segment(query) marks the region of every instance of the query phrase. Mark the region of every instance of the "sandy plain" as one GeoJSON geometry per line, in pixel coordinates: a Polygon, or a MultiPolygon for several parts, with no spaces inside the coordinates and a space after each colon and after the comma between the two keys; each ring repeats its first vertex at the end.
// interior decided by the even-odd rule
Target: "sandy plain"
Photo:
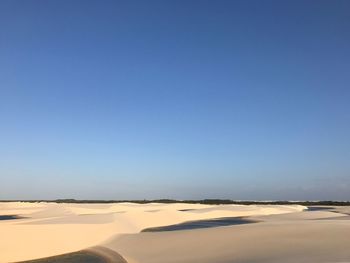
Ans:
{"type": "Polygon", "coordinates": [[[200,263],[291,262],[336,262],[340,263],[350,262],[350,231],[349,208],[334,208],[327,210],[308,211],[306,207],[295,205],[211,205],[189,204],[142,204],[126,203],[104,204],[72,204],[9,202],[0,204],[0,216],[17,216],[17,219],[7,220],[0,220],[0,262],[17,262],[53,256],[96,247],[104,248],[118,253],[129,263],[200,263]],[[147,228],[171,225],[189,221],[218,218],[224,217],[245,217],[257,222],[256,223],[209,228],[160,232],[140,232],[147,228]]]}

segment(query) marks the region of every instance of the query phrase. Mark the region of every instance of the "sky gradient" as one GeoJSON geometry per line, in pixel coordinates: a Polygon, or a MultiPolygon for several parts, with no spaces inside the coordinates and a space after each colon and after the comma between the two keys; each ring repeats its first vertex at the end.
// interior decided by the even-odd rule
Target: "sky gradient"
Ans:
{"type": "Polygon", "coordinates": [[[112,199],[176,198],[181,199],[221,198],[268,200],[350,200],[350,1],[300,1],[296,0],[284,1],[103,1],[29,0],[25,1],[3,0],[0,4],[0,199],[53,199],[57,198],[112,199]]]}

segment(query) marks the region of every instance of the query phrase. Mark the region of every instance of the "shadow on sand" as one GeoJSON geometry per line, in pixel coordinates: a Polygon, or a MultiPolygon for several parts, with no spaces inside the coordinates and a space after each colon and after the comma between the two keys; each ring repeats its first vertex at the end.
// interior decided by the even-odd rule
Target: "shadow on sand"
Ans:
{"type": "Polygon", "coordinates": [[[56,256],[38,259],[35,260],[23,261],[17,263],[128,263],[122,256],[110,249],[103,247],[98,246],[91,248],[71,253],[64,254],[56,256]]]}
{"type": "Polygon", "coordinates": [[[147,228],[142,230],[141,232],[157,232],[168,231],[187,230],[205,228],[219,227],[224,226],[236,225],[254,223],[258,222],[256,221],[255,221],[240,217],[224,217],[226,218],[222,218],[205,220],[190,221],[178,224],[171,225],[158,227],[147,228]]]}
{"type": "Polygon", "coordinates": [[[16,215],[0,215],[0,220],[13,220],[18,219],[22,219],[25,217],[21,217],[16,215]]]}

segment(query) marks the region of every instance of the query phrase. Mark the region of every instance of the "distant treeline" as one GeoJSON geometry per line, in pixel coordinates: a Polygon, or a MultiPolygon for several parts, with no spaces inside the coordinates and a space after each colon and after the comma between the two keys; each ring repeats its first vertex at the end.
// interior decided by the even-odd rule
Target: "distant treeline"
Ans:
{"type": "Polygon", "coordinates": [[[167,199],[145,200],[87,200],[65,199],[58,199],[54,200],[0,200],[0,202],[44,202],[63,203],[92,204],[117,203],[121,203],[125,202],[142,204],[153,203],[164,203],[168,204],[173,203],[199,204],[215,205],[226,204],[251,205],[287,205],[294,204],[308,206],[316,205],[333,206],[350,206],[350,201],[241,201],[225,199],[215,199],[193,200],[179,200],[167,199]]]}

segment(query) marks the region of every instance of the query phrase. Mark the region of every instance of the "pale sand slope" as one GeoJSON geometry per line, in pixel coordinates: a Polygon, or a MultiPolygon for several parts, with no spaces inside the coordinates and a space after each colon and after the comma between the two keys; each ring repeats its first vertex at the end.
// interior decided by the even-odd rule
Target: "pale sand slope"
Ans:
{"type": "Polygon", "coordinates": [[[349,216],[325,211],[316,212],[301,212],[288,214],[267,216],[251,217],[253,218],[267,221],[252,224],[202,229],[164,232],[132,234],[120,236],[109,242],[106,246],[120,253],[130,263],[241,263],[292,263],[345,263],[350,262],[350,223],[349,216]]]}
{"type": "MultiPolygon", "coordinates": [[[[0,262],[14,262],[51,256],[76,251],[104,243],[108,240],[112,240],[123,234],[137,233],[146,228],[180,223],[185,221],[225,217],[265,215],[288,213],[304,210],[304,206],[252,206],[226,205],[214,206],[194,204],[147,204],[143,205],[130,203],[108,204],[70,204],[14,202],[10,203],[0,203],[0,215],[18,215],[26,218],[11,220],[0,220],[0,262]]],[[[131,253],[126,250],[127,255],[131,253]]]]}

